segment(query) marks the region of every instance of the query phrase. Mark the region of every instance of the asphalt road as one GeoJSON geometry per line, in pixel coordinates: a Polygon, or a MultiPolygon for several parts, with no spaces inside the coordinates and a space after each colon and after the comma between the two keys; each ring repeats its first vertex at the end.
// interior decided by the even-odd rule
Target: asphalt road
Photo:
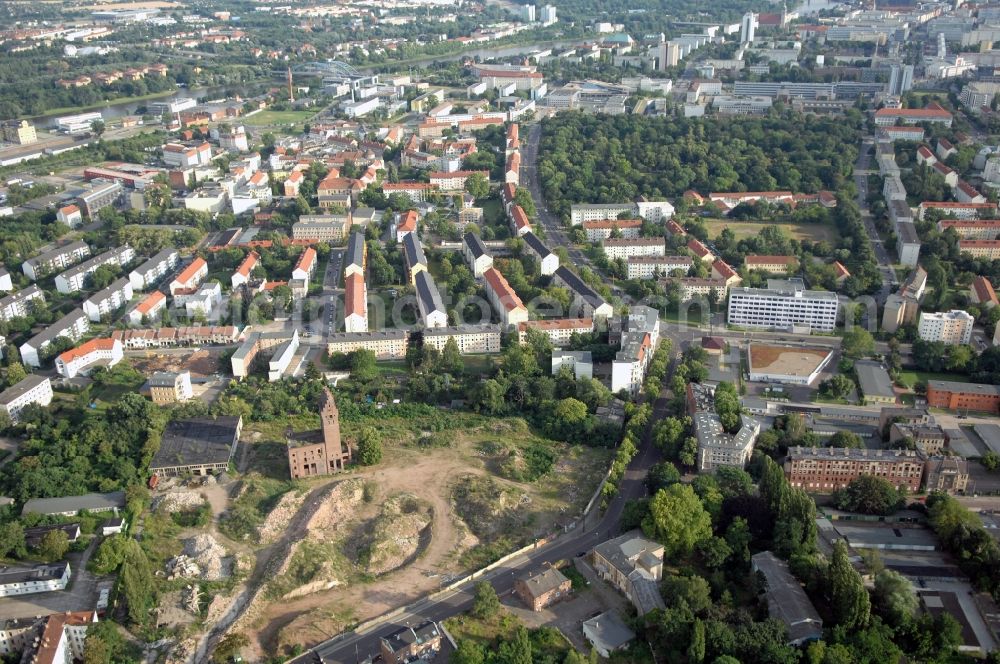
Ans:
{"type": "MultiPolygon", "coordinates": [[[[429,620],[439,622],[471,608],[475,585],[482,580],[489,580],[499,595],[511,593],[519,573],[542,569],[545,565],[569,558],[590,550],[597,544],[619,533],[619,524],[626,502],[647,495],[644,481],[650,467],[662,459],[661,453],[652,443],[648,428],[638,453],[629,465],[620,484],[619,491],[602,515],[595,508],[582,526],[531,552],[513,559],[473,582],[469,582],[449,593],[433,600],[425,599],[411,605],[406,613],[362,633],[351,632],[341,635],[319,645],[292,661],[295,664],[313,663],[317,662],[355,664],[379,652],[379,639],[396,631],[401,626],[414,626],[429,620]]],[[[650,424],[666,416],[669,395],[664,390],[655,403],[650,424]]],[[[677,357],[682,348],[677,344],[671,372],[676,365],[677,357]]]]}
{"type": "Polygon", "coordinates": [[[874,252],[879,263],[879,269],[882,275],[882,287],[876,297],[879,304],[883,305],[894,287],[898,284],[892,261],[882,242],[881,238],[876,228],[867,204],[868,190],[868,172],[870,168],[871,156],[870,149],[874,142],[870,139],[865,139],[862,144],[860,153],[854,169],[854,176],[857,192],[856,201],[861,212],[864,225],[872,241],[874,252]]]}

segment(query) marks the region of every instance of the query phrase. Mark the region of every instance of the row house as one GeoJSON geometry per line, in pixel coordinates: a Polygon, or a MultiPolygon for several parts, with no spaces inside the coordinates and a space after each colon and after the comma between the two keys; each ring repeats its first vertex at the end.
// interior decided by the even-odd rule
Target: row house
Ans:
{"type": "Polygon", "coordinates": [[[431,192],[435,192],[439,190],[439,186],[429,183],[407,181],[409,182],[383,183],[382,187],[383,193],[387,196],[394,194],[400,194],[408,196],[412,202],[426,202],[431,192]]]}
{"type": "Polygon", "coordinates": [[[609,238],[604,241],[602,246],[605,254],[609,260],[621,259],[625,260],[636,257],[657,256],[661,257],[666,255],[665,241],[661,238],[649,238],[627,239],[609,238]]]}
{"type": "Polygon", "coordinates": [[[494,354],[500,352],[502,332],[500,325],[492,324],[469,324],[463,325],[429,329],[423,332],[423,343],[425,347],[431,347],[442,353],[449,340],[454,340],[460,354],[494,354]]]}
{"type": "Polygon", "coordinates": [[[120,330],[113,331],[111,337],[121,340],[125,349],[142,349],[180,347],[199,345],[227,345],[236,343],[240,336],[239,328],[232,326],[183,326],[175,328],[168,327],[120,330]]]}

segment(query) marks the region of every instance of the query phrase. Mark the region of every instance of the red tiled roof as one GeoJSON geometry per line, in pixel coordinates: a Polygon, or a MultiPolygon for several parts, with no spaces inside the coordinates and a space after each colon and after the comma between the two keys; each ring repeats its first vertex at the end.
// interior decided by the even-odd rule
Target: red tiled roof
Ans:
{"type": "Polygon", "coordinates": [[[198,271],[204,268],[207,268],[207,264],[204,259],[198,257],[179,274],[175,280],[180,283],[186,283],[192,279],[198,271]]]}
{"type": "Polygon", "coordinates": [[[413,209],[405,213],[401,218],[397,228],[397,232],[401,231],[404,232],[415,232],[417,229],[418,214],[413,209]]]}
{"type": "Polygon", "coordinates": [[[136,309],[140,314],[145,315],[147,314],[166,299],[164,294],[159,291],[153,291],[137,305],[136,309]]]}
{"type": "Polygon", "coordinates": [[[64,363],[68,363],[72,361],[86,356],[93,352],[100,351],[109,351],[113,349],[118,340],[111,338],[102,338],[100,339],[94,339],[83,344],[73,349],[71,349],[59,355],[59,359],[64,363]]]}
{"type": "Polygon", "coordinates": [[[972,283],[972,288],[975,292],[979,302],[998,302],[997,296],[991,282],[985,276],[977,276],[972,283]]]}
{"type": "Polygon", "coordinates": [[[363,276],[357,272],[353,272],[345,278],[345,316],[354,315],[366,316],[367,312],[367,303],[365,297],[365,284],[363,276]]]}
{"type": "Polygon", "coordinates": [[[491,267],[483,273],[483,276],[488,288],[492,290],[503,305],[508,311],[524,307],[523,303],[515,291],[509,284],[502,274],[495,268],[491,267]]]}
{"type": "Polygon", "coordinates": [[[244,259],[236,269],[236,273],[245,277],[249,276],[251,272],[259,260],[259,255],[252,250],[244,259]]]}
{"type": "Polygon", "coordinates": [[[308,272],[312,267],[316,260],[317,254],[315,250],[311,247],[307,247],[300,256],[294,268],[296,270],[300,269],[308,272]]]}

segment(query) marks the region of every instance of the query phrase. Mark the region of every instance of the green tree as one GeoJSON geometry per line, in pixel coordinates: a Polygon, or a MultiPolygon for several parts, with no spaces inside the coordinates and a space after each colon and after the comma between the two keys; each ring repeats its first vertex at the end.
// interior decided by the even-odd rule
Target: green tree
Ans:
{"type": "Polygon", "coordinates": [[[373,427],[365,427],[360,433],[357,446],[358,450],[358,461],[363,465],[376,465],[382,460],[382,437],[378,430],[373,427]]]}
{"type": "Polygon", "coordinates": [[[851,448],[860,449],[864,447],[864,443],[859,435],[853,432],[847,431],[838,431],[828,441],[827,446],[835,448],[851,448]]]}
{"type": "Polygon", "coordinates": [[[25,370],[23,365],[19,362],[14,362],[8,366],[6,378],[8,386],[12,386],[23,380],[27,377],[27,373],[25,370]]]}
{"type": "Polygon", "coordinates": [[[698,543],[711,537],[712,533],[711,517],[691,487],[683,484],[674,484],[667,488],[659,491],[650,502],[650,513],[643,522],[643,529],[647,535],[663,543],[667,554],[672,558],[690,555],[698,543]]]}
{"type": "Polygon", "coordinates": [[[477,199],[481,199],[487,197],[490,191],[489,182],[486,176],[481,173],[474,173],[466,179],[465,188],[467,192],[477,199]]]}
{"type": "Polygon", "coordinates": [[[852,481],[845,487],[835,492],[833,496],[835,503],[839,509],[866,514],[887,515],[897,511],[904,503],[904,499],[901,493],[884,478],[872,475],[862,475],[852,481]]]}
{"type": "Polygon", "coordinates": [[[843,541],[838,541],[835,545],[828,573],[828,582],[831,604],[836,624],[848,630],[864,628],[868,624],[870,615],[870,599],[860,574],[852,565],[849,559],[847,547],[843,541]]]}
{"type": "Polygon", "coordinates": [[[844,356],[853,359],[858,359],[870,356],[875,352],[875,341],[871,333],[863,328],[857,326],[853,326],[844,332],[842,339],[842,352],[844,356]]]}
{"type": "Polygon", "coordinates": [[[687,652],[688,661],[694,664],[699,664],[704,661],[706,648],[706,640],[705,625],[700,619],[696,619],[692,627],[691,636],[687,652]]]}
{"type": "Polygon", "coordinates": [[[0,524],[0,558],[11,556],[16,557],[22,557],[25,551],[25,537],[23,525],[18,521],[8,521],[10,522],[0,524]]]}
{"type": "Polygon", "coordinates": [[[855,388],[854,382],[848,377],[842,374],[835,374],[828,379],[820,383],[820,392],[833,399],[842,399],[848,396],[855,388]]]}
{"type": "Polygon", "coordinates": [[[215,664],[228,664],[242,649],[250,644],[249,638],[242,633],[234,632],[227,635],[220,640],[212,654],[212,662],[215,664]]]}
{"type": "Polygon", "coordinates": [[[473,615],[482,620],[490,620],[497,616],[501,609],[501,605],[493,585],[488,581],[481,581],[475,585],[475,595],[472,610],[473,615]]]}
{"type": "Polygon", "coordinates": [[[919,606],[919,602],[914,587],[907,578],[894,570],[882,569],[875,577],[873,596],[873,604],[891,627],[898,628],[904,626],[915,616],[919,606]]]}
{"type": "Polygon", "coordinates": [[[454,374],[459,374],[463,372],[464,368],[464,361],[462,357],[456,341],[454,337],[449,337],[442,351],[441,360],[441,366],[444,371],[454,374]]]}
{"type": "Polygon", "coordinates": [[[468,640],[459,640],[455,651],[451,656],[449,661],[453,664],[484,664],[486,660],[486,656],[483,647],[474,641],[468,640]]]}
{"type": "Polygon", "coordinates": [[[103,620],[88,626],[85,638],[83,664],[114,664],[119,662],[134,661],[128,652],[128,647],[116,623],[110,620],[103,620]]]}
{"type": "Polygon", "coordinates": [[[93,120],[90,127],[93,135],[98,137],[102,136],[105,132],[106,126],[104,122],[100,120],[93,120]]]}
{"type": "Polygon", "coordinates": [[[65,555],[69,548],[69,542],[67,533],[60,529],[50,531],[44,535],[37,548],[37,551],[40,557],[47,561],[57,561],[62,559],[65,555]]]}
{"type": "Polygon", "coordinates": [[[497,653],[497,659],[500,664],[533,664],[531,641],[527,629],[522,625],[517,628],[512,640],[505,641],[501,644],[497,653]]]}
{"type": "Polygon", "coordinates": [[[378,377],[379,371],[376,362],[376,356],[374,352],[366,349],[360,349],[351,353],[351,376],[353,380],[361,382],[368,382],[373,380],[378,377]]]}
{"type": "Polygon", "coordinates": [[[980,462],[988,471],[996,471],[1000,466],[1000,455],[990,449],[980,458],[980,462]]]}
{"type": "Polygon", "coordinates": [[[669,461],[665,461],[653,465],[647,474],[646,481],[647,489],[651,495],[655,495],[659,490],[681,481],[681,476],[675,465],[669,461]]]}
{"type": "Polygon", "coordinates": [[[731,466],[721,466],[714,471],[714,476],[718,486],[724,498],[730,498],[752,494],[754,490],[754,485],[751,477],[744,469],[731,466]]]}

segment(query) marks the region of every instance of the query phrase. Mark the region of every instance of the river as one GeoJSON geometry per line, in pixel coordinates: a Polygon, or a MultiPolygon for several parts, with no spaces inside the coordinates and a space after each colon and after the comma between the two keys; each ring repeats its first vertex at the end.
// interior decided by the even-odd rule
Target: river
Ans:
{"type": "MultiPolygon", "coordinates": [[[[146,106],[151,103],[188,97],[193,97],[197,99],[216,99],[225,97],[227,90],[236,89],[236,87],[219,86],[208,88],[180,88],[175,92],[159,97],[138,101],[125,101],[117,102],[113,101],[104,106],[93,108],[72,110],[60,115],[64,117],[85,112],[100,111],[106,121],[128,115],[135,114],[136,109],[146,106]]],[[[47,115],[27,119],[37,127],[49,129],[56,127],[56,119],[60,116],[47,115]]]]}

